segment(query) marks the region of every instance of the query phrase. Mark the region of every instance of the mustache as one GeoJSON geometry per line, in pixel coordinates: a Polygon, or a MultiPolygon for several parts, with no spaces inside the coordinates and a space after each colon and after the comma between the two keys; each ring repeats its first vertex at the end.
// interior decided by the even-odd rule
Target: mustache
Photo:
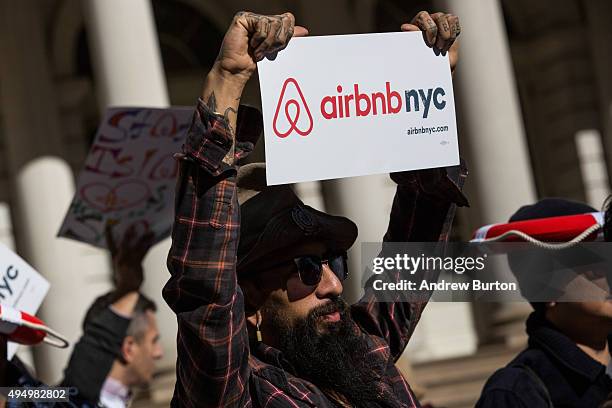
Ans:
{"type": "Polygon", "coordinates": [[[309,312],[308,319],[313,320],[318,318],[332,313],[339,312],[343,316],[345,315],[348,308],[347,304],[342,298],[338,297],[331,300],[324,305],[318,306],[313,309],[309,312]]]}

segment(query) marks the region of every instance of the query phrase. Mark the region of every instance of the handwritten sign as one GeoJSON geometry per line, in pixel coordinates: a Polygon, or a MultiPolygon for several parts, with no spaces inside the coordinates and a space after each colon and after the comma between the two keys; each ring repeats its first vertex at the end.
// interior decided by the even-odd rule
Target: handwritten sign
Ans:
{"type": "MultiPolygon", "coordinates": [[[[46,295],[50,287],[49,282],[21,258],[1,243],[0,246],[0,303],[4,304],[13,308],[30,314],[35,315],[46,295]]],[[[9,361],[17,351],[18,344],[9,341],[7,352],[9,361]]]]}
{"type": "Polygon", "coordinates": [[[171,229],[175,181],[179,165],[173,155],[181,150],[193,113],[193,108],[152,109],[148,108],[109,108],[102,121],[88,155],[83,169],[78,178],[76,192],[58,235],[106,249],[105,230],[108,223],[113,223],[113,234],[120,238],[128,228],[135,227],[139,236],[152,230],[156,243],[168,236],[171,229]]]}
{"type": "Polygon", "coordinates": [[[380,33],[367,34],[294,38],[274,61],[264,60],[258,63],[263,112],[268,184],[280,184],[457,165],[459,159],[453,88],[448,56],[437,53],[425,44],[421,33],[380,33]]]}

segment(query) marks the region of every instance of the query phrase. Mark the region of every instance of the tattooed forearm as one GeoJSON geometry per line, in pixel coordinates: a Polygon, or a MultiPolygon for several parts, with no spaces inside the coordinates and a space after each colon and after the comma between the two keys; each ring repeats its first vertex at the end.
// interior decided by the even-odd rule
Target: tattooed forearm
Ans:
{"type": "Polygon", "coordinates": [[[227,107],[223,114],[225,128],[229,133],[234,135],[235,133],[235,129],[231,124],[236,123],[237,117],[237,111],[236,109],[232,107],[227,107]]]}
{"type": "MultiPolygon", "coordinates": [[[[237,110],[232,107],[228,107],[225,111],[223,115],[226,122],[227,122],[228,125],[228,127],[231,122],[230,114],[236,115],[235,116],[234,120],[235,119],[237,118],[237,110]]],[[[229,128],[232,130],[234,130],[230,128],[232,127],[229,128]]]]}
{"type": "MultiPolygon", "coordinates": [[[[226,129],[232,133],[235,132],[231,124],[236,121],[237,115],[237,110],[233,107],[230,106],[224,111],[223,116],[226,128],[226,129]],[[232,119],[230,116],[231,114],[235,115],[232,119]]],[[[217,111],[218,107],[218,103],[214,91],[212,91],[207,99],[206,104],[210,110],[216,113],[220,113],[217,111]]],[[[240,97],[235,100],[239,103],[240,97]]]]}
{"type": "Polygon", "coordinates": [[[209,109],[210,109],[214,112],[218,111],[217,110],[217,103],[214,91],[212,91],[207,100],[206,103],[209,109]]]}
{"type": "MultiPolygon", "coordinates": [[[[231,124],[236,123],[237,115],[237,110],[230,106],[225,111],[223,115],[225,123],[230,134],[235,135],[235,131],[231,124]],[[233,115],[233,121],[230,115],[233,115]]],[[[235,154],[235,137],[234,138],[234,142],[231,147],[227,154],[224,158],[223,161],[228,164],[232,165],[234,160],[235,154]]]]}

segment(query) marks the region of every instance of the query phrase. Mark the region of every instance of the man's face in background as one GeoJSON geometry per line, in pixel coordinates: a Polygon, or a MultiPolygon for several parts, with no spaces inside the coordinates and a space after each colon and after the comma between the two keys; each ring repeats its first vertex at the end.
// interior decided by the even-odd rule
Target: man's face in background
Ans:
{"type": "Polygon", "coordinates": [[[547,312],[547,318],[552,321],[558,326],[562,326],[564,329],[578,332],[565,334],[578,334],[583,336],[589,333],[602,333],[602,338],[607,336],[608,333],[612,333],[612,300],[600,302],[558,302],[552,307],[548,307],[547,312]]]}
{"type": "Polygon", "coordinates": [[[133,383],[129,385],[147,385],[152,381],[156,366],[156,361],[163,357],[163,351],[159,339],[160,336],[156,320],[155,313],[149,309],[142,315],[137,318],[144,319],[142,329],[134,337],[130,355],[129,367],[132,374],[133,383]]]}
{"type": "MultiPolygon", "coordinates": [[[[554,315],[552,319],[560,319],[571,327],[575,327],[579,330],[583,327],[589,330],[612,333],[612,270],[608,262],[604,265],[592,265],[582,268],[577,268],[578,275],[566,285],[566,293],[560,297],[561,301],[556,304],[554,308],[550,308],[548,313],[554,315]],[[570,301],[572,296],[580,298],[578,302],[562,301],[568,297],[570,301]]],[[[612,227],[612,209],[608,200],[604,226],[604,237],[607,245],[611,245],[612,235],[610,231],[612,227]]]]}

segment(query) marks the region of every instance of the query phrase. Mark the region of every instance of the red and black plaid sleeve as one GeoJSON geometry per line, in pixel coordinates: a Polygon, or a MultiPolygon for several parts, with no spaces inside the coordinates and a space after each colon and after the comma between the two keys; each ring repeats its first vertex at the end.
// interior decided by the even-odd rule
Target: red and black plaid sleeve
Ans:
{"type": "MultiPolygon", "coordinates": [[[[249,406],[248,378],[250,374],[248,365],[249,349],[242,293],[237,283],[236,270],[236,253],[239,236],[239,210],[235,190],[236,167],[222,161],[232,147],[233,137],[222,117],[212,113],[200,100],[181,156],[180,173],[177,184],[172,245],[168,258],[168,266],[171,276],[163,290],[164,299],[176,314],[178,320],[176,382],[172,406],[191,407],[210,407],[249,406]]],[[[241,150],[237,149],[236,156],[242,155],[241,150]]]]}
{"type": "MultiPolygon", "coordinates": [[[[463,163],[457,169],[453,169],[456,174],[451,178],[445,168],[397,173],[390,176],[398,185],[391,212],[389,226],[384,238],[384,242],[445,242],[448,238],[456,207],[469,205],[461,190],[468,172],[463,163]]],[[[426,301],[420,302],[408,301],[399,294],[396,302],[380,302],[373,290],[368,289],[364,295],[352,308],[352,314],[356,322],[368,333],[383,340],[388,348],[381,350],[394,360],[398,359],[407,345],[426,305],[426,301]]]]}

